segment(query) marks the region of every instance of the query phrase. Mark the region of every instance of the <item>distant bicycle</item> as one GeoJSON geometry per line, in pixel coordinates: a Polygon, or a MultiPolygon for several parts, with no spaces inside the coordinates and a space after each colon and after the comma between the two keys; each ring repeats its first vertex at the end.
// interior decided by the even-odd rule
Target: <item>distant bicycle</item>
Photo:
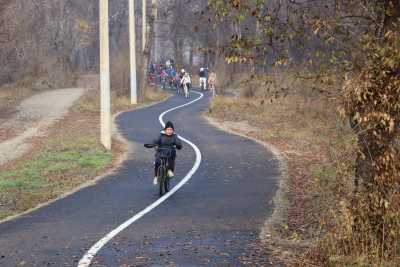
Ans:
{"type": "MultiPolygon", "coordinates": [[[[157,170],[157,180],[159,187],[159,195],[162,196],[170,190],[170,179],[167,174],[168,172],[168,163],[171,156],[169,153],[160,157],[160,164],[157,170]]],[[[145,144],[144,146],[147,148],[155,148],[156,150],[165,149],[170,149],[169,147],[167,148],[159,147],[158,145],[154,144],[145,144]]]]}
{"type": "Polygon", "coordinates": [[[167,83],[169,91],[170,90],[175,90],[176,88],[175,84],[176,85],[175,77],[168,76],[167,79],[167,83]]]}
{"type": "Polygon", "coordinates": [[[179,76],[174,76],[176,77],[172,77],[171,80],[170,87],[171,89],[176,91],[177,89],[178,91],[179,83],[179,76]]]}
{"type": "Polygon", "coordinates": [[[211,72],[209,76],[208,83],[209,90],[211,91],[213,97],[216,96],[216,88],[215,88],[217,81],[217,77],[215,72],[211,72]]]}
{"type": "Polygon", "coordinates": [[[154,73],[149,73],[148,76],[148,81],[149,83],[154,85],[155,83],[156,85],[157,79],[157,75],[154,73]]]}
{"type": "Polygon", "coordinates": [[[184,89],[183,87],[184,91],[184,97],[188,99],[190,96],[190,89],[191,85],[190,83],[186,83],[183,85],[184,89]]]}
{"type": "Polygon", "coordinates": [[[160,81],[162,88],[162,89],[166,89],[166,87],[168,84],[168,76],[166,72],[164,71],[166,70],[163,70],[160,75],[160,81]]]}
{"type": "Polygon", "coordinates": [[[183,85],[179,83],[176,88],[176,91],[177,95],[181,95],[183,92],[183,85]]]}
{"type": "Polygon", "coordinates": [[[207,90],[207,79],[205,78],[200,78],[200,85],[201,91],[203,91],[207,90]]]}

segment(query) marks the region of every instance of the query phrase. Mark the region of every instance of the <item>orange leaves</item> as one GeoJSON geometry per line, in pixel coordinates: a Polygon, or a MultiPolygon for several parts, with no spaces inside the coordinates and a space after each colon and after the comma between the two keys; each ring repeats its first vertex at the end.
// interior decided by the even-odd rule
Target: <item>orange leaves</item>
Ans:
{"type": "Polygon", "coordinates": [[[399,246],[400,218],[400,205],[398,201],[400,197],[400,155],[398,142],[399,138],[400,110],[400,62],[399,58],[400,50],[399,33],[388,32],[382,41],[372,37],[364,44],[365,62],[361,72],[347,78],[343,88],[341,114],[348,116],[358,125],[354,128],[358,138],[359,159],[356,163],[356,174],[361,183],[358,195],[354,197],[356,201],[351,213],[359,224],[354,227],[351,239],[357,240],[355,244],[364,244],[364,253],[375,251],[375,257],[388,258],[393,257],[397,252],[391,248],[399,246]]]}
{"type": "Polygon", "coordinates": [[[241,4],[241,0],[230,0],[231,5],[235,8],[238,9],[240,8],[241,4]]]}

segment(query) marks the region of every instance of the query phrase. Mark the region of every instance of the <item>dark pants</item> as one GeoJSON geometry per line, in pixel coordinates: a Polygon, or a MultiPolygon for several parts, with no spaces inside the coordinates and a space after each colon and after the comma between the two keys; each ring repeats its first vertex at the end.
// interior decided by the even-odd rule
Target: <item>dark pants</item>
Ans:
{"type": "MultiPolygon", "coordinates": [[[[168,160],[168,169],[166,170],[172,170],[170,171],[174,172],[175,166],[175,157],[169,157],[168,160]]],[[[157,176],[157,172],[159,167],[161,164],[161,159],[160,157],[156,157],[154,173],[156,174],[154,176],[156,177],[157,176]]]]}

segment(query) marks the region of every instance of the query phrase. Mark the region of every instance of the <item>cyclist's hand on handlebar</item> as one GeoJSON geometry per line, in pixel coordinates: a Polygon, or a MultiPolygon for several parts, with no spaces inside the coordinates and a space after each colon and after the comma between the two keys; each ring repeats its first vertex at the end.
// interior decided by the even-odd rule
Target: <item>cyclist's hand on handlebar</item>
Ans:
{"type": "Polygon", "coordinates": [[[144,147],[149,148],[154,148],[158,146],[157,144],[144,144],[144,147]]]}

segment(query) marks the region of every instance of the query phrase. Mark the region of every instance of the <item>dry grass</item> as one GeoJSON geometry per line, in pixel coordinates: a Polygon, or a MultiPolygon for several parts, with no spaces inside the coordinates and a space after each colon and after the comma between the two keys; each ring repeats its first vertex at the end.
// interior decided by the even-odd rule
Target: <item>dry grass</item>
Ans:
{"type": "Polygon", "coordinates": [[[38,92],[38,91],[47,89],[49,88],[43,87],[36,86],[40,83],[40,79],[35,78],[31,77],[26,77],[15,83],[3,85],[0,89],[0,112],[10,112],[14,108],[24,99],[38,92]]]}
{"type": "MultiPolygon", "coordinates": [[[[240,122],[247,122],[253,129],[248,135],[269,143],[278,148],[287,157],[289,181],[287,199],[289,204],[286,210],[286,223],[276,226],[276,230],[280,232],[280,236],[300,244],[304,240],[311,241],[320,236],[330,217],[329,211],[336,208],[337,196],[333,194],[339,173],[337,168],[340,161],[351,153],[355,140],[353,134],[345,122],[339,116],[335,109],[335,103],[323,95],[319,95],[312,91],[305,81],[296,81],[289,76],[279,75],[273,83],[266,86],[264,82],[256,82],[252,85],[247,82],[236,82],[227,89],[237,97],[217,97],[212,101],[207,115],[223,121],[240,122]],[[275,98],[275,92],[282,88],[292,88],[296,90],[290,90],[290,94],[285,97],[275,98]],[[249,89],[254,92],[248,94],[249,89]],[[275,88],[265,88],[269,86],[275,88]]],[[[294,253],[290,264],[312,265],[294,253]]],[[[275,77],[265,77],[270,81],[275,77]]],[[[347,182],[351,185],[351,179],[347,182]]]]}
{"type": "Polygon", "coordinates": [[[248,121],[250,125],[266,129],[262,133],[263,139],[274,140],[278,140],[285,139],[292,148],[298,151],[297,147],[306,145],[312,147],[327,143],[326,137],[334,135],[333,128],[341,124],[341,122],[329,108],[329,102],[317,99],[310,101],[306,101],[300,97],[296,96],[289,96],[270,102],[267,100],[258,100],[251,98],[217,97],[213,101],[209,109],[209,113],[220,118],[228,118],[234,121],[240,120],[248,121]]]}

